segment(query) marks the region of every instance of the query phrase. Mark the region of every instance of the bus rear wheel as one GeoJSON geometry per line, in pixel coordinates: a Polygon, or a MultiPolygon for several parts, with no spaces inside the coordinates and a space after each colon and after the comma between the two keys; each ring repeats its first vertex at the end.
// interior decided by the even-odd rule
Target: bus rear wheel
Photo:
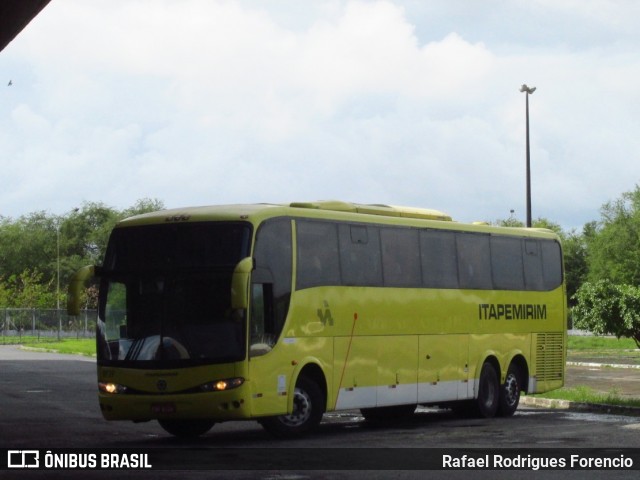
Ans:
{"type": "Polygon", "coordinates": [[[498,414],[504,417],[512,416],[515,412],[518,406],[521,393],[522,383],[520,369],[516,364],[511,364],[507,372],[504,384],[501,386],[500,390],[498,414]]]}
{"type": "Polygon", "coordinates": [[[323,416],[324,412],[325,399],[321,389],[314,381],[304,377],[300,377],[294,390],[293,407],[292,413],[288,414],[270,417],[266,417],[260,420],[263,427],[273,436],[279,438],[292,438],[301,436],[315,429],[319,424],[323,416]]]}
{"type": "Polygon", "coordinates": [[[494,366],[489,362],[484,362],[480,375],[478,396],[476,400],[476,409],[479,416],[485,418],[490,418],[494,417],[499,407],[500,387],[498,376],[494,366]]]}
{"type": "Polygon", "coordinates": [[[194,438],[202,435],[209,431],[214,426],[215,422],[210,420],[190,419],[184,419],[180,420],[176,419],[159,419],[158,422],[163,429],[170,434],[180,438],[194,438]]]}

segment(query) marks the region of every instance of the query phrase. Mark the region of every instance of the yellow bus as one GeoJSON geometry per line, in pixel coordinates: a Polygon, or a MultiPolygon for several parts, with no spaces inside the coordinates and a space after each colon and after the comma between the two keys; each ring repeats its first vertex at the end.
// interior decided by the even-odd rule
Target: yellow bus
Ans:
{"type": "Polygon", "coordinates": [[[69,288],[69,314],[76,314],[86,280],[97,276],[100,286],[97,349],[99,405],[105,420],[158,421],[164,429],[175,436],[199,436],[218,422],[255,418],[274,436],[295,437],[316,428],[325,412],[359,409],[366,420],[412,414],[418,405],[437,405],[484,417],[513,415],[523,392],[538,393],[563,386],[564,380],[567,311],[561,247],[557,235],[547,230],[458,223],[439,211],[413,208],[326,201],[305,203],[216,206],[163,211],[124,219],[112,232],[102,267],[85,267],[76,273],[69,288]]]}

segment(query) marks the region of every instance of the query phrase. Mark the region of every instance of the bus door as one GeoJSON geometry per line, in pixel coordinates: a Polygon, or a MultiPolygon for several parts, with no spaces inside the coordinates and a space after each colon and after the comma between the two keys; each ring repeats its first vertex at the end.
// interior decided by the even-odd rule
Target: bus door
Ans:
{"type": "Polygon", "coordinates": [[[249,377],[252,388],[252,414],[257,416],[264,415],[284,414],[287,409],[287,390],[292,368],[284,362],[279,361],[278,354],[274,350],[277,338],[273,323],[273,297],[270,283],[255,283],[255,273],[254,282],[251,286],[251,309],[249,343],[249,377]]]}
{"type": "Polygon", "coordinates": [[[249,337],[249,372],[252,389],[252,415],[273,415],[286,413],[289,400],[288,396],[293,369],[290,358],[285,356],[286,345],[278,345],[278,340],[281,334],[288,312],[291,293],[292,251],[291,219],[277,218],[264,222],[258,229],[254,251],[255,268],[252,273],[250,290],[249,337]]]}

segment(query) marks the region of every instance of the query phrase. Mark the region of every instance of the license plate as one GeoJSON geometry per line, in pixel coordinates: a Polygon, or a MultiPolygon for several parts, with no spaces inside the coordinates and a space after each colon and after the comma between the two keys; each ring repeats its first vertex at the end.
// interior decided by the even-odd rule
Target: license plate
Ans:
{"type": "Polygon", "coordinates": [[[151,409],[152,413],[157,414],[172,414],[177,412],[177,406],[173,403],[159,403],[151,405],[151,409]]]}

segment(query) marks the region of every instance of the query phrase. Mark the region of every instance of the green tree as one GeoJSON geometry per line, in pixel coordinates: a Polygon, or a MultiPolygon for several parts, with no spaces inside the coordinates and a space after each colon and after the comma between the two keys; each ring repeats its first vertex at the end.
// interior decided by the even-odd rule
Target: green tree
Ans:
{"type": "Polygon", "coordinates": [[[594,282],[604,279],[608,279],[618,284],[640,285],[640,187],[636,186],[634,191],[623,193],[619,199],[608,202],[601,208],[601,220],[594,224],[588,224],[589,231],[585,238],[587,244],[588,280],[594,282]]]}
{"type": "Polygon", "coordinates": [[[136,203],[131,207],[127,209],[122,212],[121,218],[127,218],[131,216],[163,210],[165,208],[164,204],[161,200],[155,199],[144,198],[136,201],[136,203]]]}
{"type": "Polygon", "coordinates": [[[41,296],[43,302],[37,301],[38,306],[56,307],[58,300],[64,304],[64,293],[70,277],[81,266],[91,264],[100,264],[103,260],[109,236],[116,223],[125,217],[157,210],[164,208],[163,203],[155,199],[140,199],[131,207],[120,211],[98,202],[86,202],[79,207],[63,215],[53,215],[43,211],[33,213],[14,219],[0,216],[0,308],[17,305],[15,299],[29,291],[41,296]],[[56,297],[58,290],[58,277],[60,286],[60,298],[56,297]],[[33,290],[36,284],[44,287],[39,290],[33,290]],[[26,278],[24,272],[29,272],[26,278]]]}
{"type": "Polygon", "coordinates": [[[507,219],[500,219],[493,223],[496,225],[504,227],[509,227],[524,228],[524,223],[517,219],[513,217],[511,217],[507,219]]]}
{"type": "Polygon", "coordinates": [[[579,234],[574,231],[567,233],[563,233],[562,238],[563,251],[565,268],[565,280],[567,288],[567,295],[571,303],[573,303],[572,299],[581,285],[585,282],[588,274],[587,255],[587,248],[584,234],[579,234]]]}
{"type": "Polygon", "coordinates": [[[9,287],[6,283],[4,278],[0,277],[0,308],[6,308],[9,304],[12,294],[12,292],[9,287]]]}
{"type": "Polygon", "coordinates": [[[28,269],[37,270],[43,274],[43,278],[49,280],[55,276],[56,240],[56,227],[54,219],[43,212],[37,212],[19,218],[16,222],[4,217],[0,225],[0,275],[7,278],[13,275],[18,275],[28,269]]]}
{"type": "Polygon", "coordinates": [[[13,308],[51,308],[55,306],[55,295],[51,288],[51,281],[47,282],[43,282],[43,274],[35,270],[26,270],[17,275],[12,275],[5,280],[0,278],[0,298],[5,302],[4,307],[13,308]]]}
{"type": "MultiPolygon", "coordinates": [[[[539,218],[532,220],[532,228],[542,228],[551,230],[561,235],[562,235],[562,229],[560,225],[550,220],[543,217],[539,217],[539,218]]],[[[500,219],[493,223],[499,226],[508,227],[525,228],[525,225],[522,221],[518,220],[514,217],[511,217],[507,219],[500,219]]]]}
{"type": "Polygon", "coordinates": [[[578,290],[574,299],[576,303],[572,310],[573,320],[576,327],[590,331],[598,335],[614,335],[619,338],[624,337],[633,338],[640,349],[640,286],[614,284],[609,280],[601,280],[594,283],[586,282],[578,290]]]}

